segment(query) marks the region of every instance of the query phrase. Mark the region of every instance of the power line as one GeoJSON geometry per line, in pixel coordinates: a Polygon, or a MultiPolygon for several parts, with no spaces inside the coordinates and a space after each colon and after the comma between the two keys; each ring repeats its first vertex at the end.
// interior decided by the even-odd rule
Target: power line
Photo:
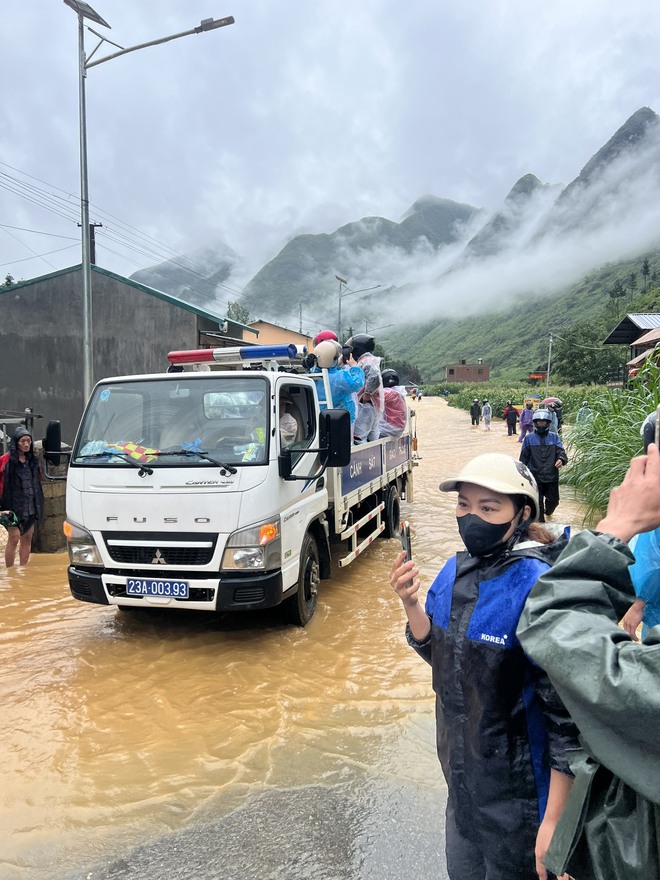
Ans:
{"type": "Polygon", "coordinates": [[[575,342],[569,341],[555,333],[552,333],[553,337],[560,340],[565,342],[572,347],[586,349],[584,350],[598,351],[602,351],[602,345],[599,347],[586,346],[575,342]]]}
{"type": "Polygon", "coordinates": [[[70,249],[78,245],[70,245],[47,252],[43,254],[36,254],[33,256],[10,261],[6,263],[0,264],[0,267],[9,266],[20,263],[32,260],[36,258],[41,258],[70,249]]]}
{"type": "Polygon", "coordinates": [[[68,239],[74,241],[78,241],[78,237],[70,236],[58,235],[54,233],[44,232],[26,228],[13,226],[6,224],[0,223],[0,227],[6,229],[12,229],[17,231],[21,231],[28,232],[34,234],[68,239]]]}
{"type": "MultiPolygon", "coordinates": [[[[158,262],[167,262],[174,268],[178,268],[206,282],[209,277],[206,267],[186,256],[182,256],[154,237],[145,233],[90,202],[97,216],[110,219],[117,224],[117,229],[104,223],[102,235],[97,238],[97,248],[102,247],[116,256],[132,262],[141,269],[150,271],[158,277],[169,280],[162,270],[143,265],[126,255],[118,253],[103,243],[105,238],[136,254],[158,262]]],[[[43,185],[48,191],[0,170],[0,187],[69,222],[78,222],[78,197],[71,193],[6,163],[0,161],[1,166],[43,185]],[[77,203],[71,204],[73,198],[77,203]]],[[[281,312],[281,305],[271,298],[262,296],[261,303],[266,306],[277,307],[280,318],[291,318],[298,322],[301,318],[298,312],[281,312]]],[[[1,265],[9,265],[38,257],[54,268],[44,257],[58,250],[39,255],[16,237],[12,237],[33,253],[34,257],[12,261],[1,265]]],[[[224,282],[216,282],[215,287],[224,291],[235,297],[240,297],[243,291],[224,282]]],[[[70,237],[0,224],[7,234],[9,229],[62,238],[70,237]]],[[[209,295],[191,285],[187,288],[194,294],[204,297],[209,295]]],[[[302,315],[303,320],[313,326],[318,326],[318,319],[302,315]]],[[[217,303],[229,305],[230,300],[217,299],[217,303]]]]}

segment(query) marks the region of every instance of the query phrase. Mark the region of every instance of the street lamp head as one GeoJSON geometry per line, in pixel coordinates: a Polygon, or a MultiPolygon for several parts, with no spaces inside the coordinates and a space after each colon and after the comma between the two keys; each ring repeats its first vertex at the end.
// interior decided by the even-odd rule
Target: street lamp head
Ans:
{"type": "Polygon", "coordinates": [[[64,3],[75,11],[79,15],[96,23],[108,28],[112,28],[90,5],[82,0],[63,0],[64,3]]]}
{"type": "Polygon", "coordinates": [[[337,280],[342,284],[347,285],[347,281],[339,276],[337,275],[335,275],[336,280],[337,280]]]}
{"type": "Polygon", "coordinates": [[[204,32],[230,25],[235,23],[235,20],[233,16],[228,16],[221,19],[215,20],[211,18],[202,20],[199,26],[193,30],[197,33],[204,32]]]}

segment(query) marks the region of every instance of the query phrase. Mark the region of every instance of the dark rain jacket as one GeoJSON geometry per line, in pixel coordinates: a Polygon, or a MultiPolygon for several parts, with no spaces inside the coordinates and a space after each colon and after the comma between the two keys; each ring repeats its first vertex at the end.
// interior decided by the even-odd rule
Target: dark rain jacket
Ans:
{"type": "Polygon", "coordinates": [[[569,461],[558,433],[550,432],[543,436],[535,431],[525,436],[520,455],[520,461],[530,469],[537,481],[547,483],[559,480],[559,469],[555,467],[555,463],[558,458],[564,465],[569,461]]]}
{"type": "Polygon", "coordinates": [[[448,561],[429,590],[425,609],[431,621],[431,632],[425,641],[418,643],[407,628],[408,643],[432,666],[433,686],[436,696],[437,748],[459,832],[505,871],[504,877],[535,877],[533,854],[537,829],[546,808],[550,768],[569,773],[567,750],[579,748],[576,731],[546,675],[525,654],[516,637],[516,628],[528,593],[566,544],[565,537],[547,546],[535,544],[488,557],[473,557],[463,551],[448,561]]]}
{"type": "Polygon", "coordinates": [[[514,406],[510,405],[505,408],[504,412],[503,417],[506,421],[509,427],[515,427],[519,416],[519,411],[514,406]]]}
{"type": "Polygon", "coordinates": [[[517,631],[525,650],[545,669],[580,731],[584,751],[573,767],[575,780],[568,805],[556,829],[545,861],[548,868],[560,876],[566,869],[580,880],[649,880],[660,877],[660,628],[653,628],[642,645],[634,642],[618,624],[635,597],[628,569],[634,559],[627,545],[610,536],[586,531],[574,537],[552,570],[543,575],[529,597],[517,631]]]}
{"type": "Polygon", "coordinates": [[[26,516],[23,486],[23,478],[29,483],[34,502],[34,512],[40,521],[43,515],[44,505],[44,498],[41,483],[41,471],[36,457],[33,452],[28,453],[24,465],[19,462],[17,445],[19,438],[26,435],[31,436],[25,428],[19,426],[15,431],[10,444],[9,457],[5,466],[2,493],[0,500],[0,509],[15,511],[20,518],[26,516]]]}

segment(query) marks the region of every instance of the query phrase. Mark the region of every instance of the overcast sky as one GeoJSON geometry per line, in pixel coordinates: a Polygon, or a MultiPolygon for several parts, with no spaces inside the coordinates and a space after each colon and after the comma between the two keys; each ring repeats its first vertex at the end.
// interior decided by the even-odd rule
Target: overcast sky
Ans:
{"type": "MultiPolygon", "coordinates": [[[[642,105],[660,112],[660,3],[653,0],[558,0],[544,4],[522,0],[221,0],[93,0],[91,5],[112,27],[91,26],[125,48],[192,28],[205,18],[234,15],[235,25],[129,54],[88,70],[87,87],[90,219],[104,225],[97,233],[97,263],[124,274],[222,240],[258,269],[295,232],[331,232],[344,223],[374,214],[398,221],[416,199],[427,193],[494,210],[520,176],[530,171],[547,183],[568,183],[598,148],[642,105]]],[[[0,70],[3,117],[0,126],[0,277],[28,278],[80,262],[77,16],[60,0],[2,0],[0,70]]],[[[88,55],[99,40],[86,32],[88,55]]],[[[107,43],[94,57],[118,51],[107,43]]]]}

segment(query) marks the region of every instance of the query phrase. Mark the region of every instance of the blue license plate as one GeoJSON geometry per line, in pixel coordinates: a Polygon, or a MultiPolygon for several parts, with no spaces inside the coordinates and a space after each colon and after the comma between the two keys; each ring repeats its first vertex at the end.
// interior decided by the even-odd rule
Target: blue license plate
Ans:
{"type": "Polygon", "coordinates": [[[136,578],[128,578],[126,582],[126,591],[127,595],[179,598],[189,598],[189,583],[186,581],[180,581],[160,580],[136,578]]]}

